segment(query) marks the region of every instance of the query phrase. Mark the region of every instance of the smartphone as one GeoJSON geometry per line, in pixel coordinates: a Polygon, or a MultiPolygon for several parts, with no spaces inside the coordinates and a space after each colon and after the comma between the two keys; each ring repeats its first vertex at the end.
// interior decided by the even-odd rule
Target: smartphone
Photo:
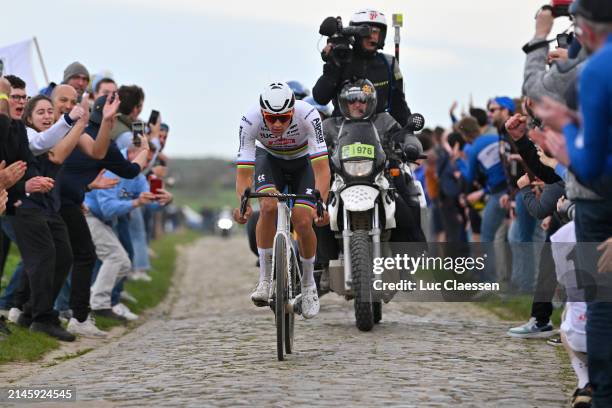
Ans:
{"type": "Polygon", "coordinates": [[[563,34],[558,34],[556,38],[558,48],[567,49],[568,49],[572,40],[572,36],[570,34],[566,33],[561,33],[563,34]]]}
{"type": "Polygon", "coordinates": [[[3,75],[4,67],[4,62],[1,58],[0,61],[0,77],[4,76],[3,75]]]}
{"type": "Polygon", "coordinates": [[[112,104],[115,100],[116,96],[116,92],[112,92],[110,96],[110,99],[109,104],[112,104]]]}
{"type": "Polygon", "coordinates": [[[156,110],[152,110],[148,121],[148,124],[156,124],[159,118],[159,111],[156,110]]]}
{"type": "Polygon", "coordinates": [[[149,181],[150,187],[150,192],[154,194],[158,194],[158,190],[163,189],[163,180],[160,178],[155,177],[151,177],[149,181]]]}
{"type": "Polygon", "coordinates": [[[132,123],[133,143],[135,146],[140,147],[141,145],[141,140],[138,136],[144,136],[145,128],[145,124],[140,121],[136,121],[132,123]]]}

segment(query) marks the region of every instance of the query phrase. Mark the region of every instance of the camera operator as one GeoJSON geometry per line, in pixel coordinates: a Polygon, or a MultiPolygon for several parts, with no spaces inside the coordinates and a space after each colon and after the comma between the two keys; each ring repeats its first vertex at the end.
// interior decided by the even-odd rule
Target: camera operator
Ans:
{"type": "MultiPolygon", "coordinates": [[[[550,6],[544,6],[537,12],[534,38],[523,47],[523,51],[527,54],[524,71],[523,94],[531,98],[538,99],[545,95],[565,103],[570,99],[568,92],[572,92],[578,71],[583,64],[587,57],[586,50],[582,49],[572,34],[561,33],[557,37],[557,43],[558,47],[550,52],[550,43],[547,39],[552,30],[555,17],[561,16],[550,6]]],[[[576,7],[571,7],[566,15],[573,15],[576,7]]]]}
{"type": "Polygon", "coordinates": [[[318,104],[325,105],[332,99],[335,108],[332,116],[339,116],[337,98],[344,83],[356,79],[369,79],[376,88],[378,103],[376,109],[376,113],[388,111],[401,126],[405,126],[410,112],[406,102],[403,87],[403,80],[396,57],[377,51],[383,49],[387,30],[386,18],[384,14],[375,10],[367,9],[356,12],[351,19],[349,28],[341,28],[341,20],[328,17],[322,25],[319,33],[331,37],[321,55],[324,60],[323,74],[318,80],[313,89],[313,97],[318,104]]]}

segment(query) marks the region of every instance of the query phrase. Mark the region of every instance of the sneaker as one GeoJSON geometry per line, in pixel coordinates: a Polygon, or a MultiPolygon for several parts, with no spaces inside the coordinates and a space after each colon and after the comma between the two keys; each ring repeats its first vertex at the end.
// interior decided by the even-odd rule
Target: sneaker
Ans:
{"type": "Polygon", "coordinates": [[[22,312],[19,308],[13,307],[9,310],[8,314],[8,318],[7,316],[8,321],[13,323],[17,324],[19,317],[22,313],[22,312]]]}
{"type": "Polygon", "coordinates": [[[79,322],[75,317],[70,319],[67,327],[67,331],[75,335],[79,335],[84,337],[103,338],[107,337],[107,333],[97,328],[94,321],[92,316],[90,314],[87,319],[83,322],[79,322]]]}
{"type": "Polygon", "coordinates": [[[251,299],[255,305],[255,306],[260,307],[269,305],[270,287],[270,279],[266,279],[263,281],[259,282],[255,290],[251,295],[251,299]]]}
{"type": "Polygon", "coordinates": [[[509,329],[507,333],[509,336],[517,338],[544,338],[549,337],[555,334],[552,324],[550,321],[544,326],[538,328],[536,318],[531,317],[528,322],[523,325],[509,329]]]}
{"type": "Polygon", "coordinates": [[[317,315],[320,307],[316,284],[314,284],[307,286],[302,286],[302,297],[301,304],[302,314],[304,318],[309,319],[317,315]]]}
{"type": "Polygon", "coordinates": [[[116,314],[125,318],[130,321],[136,320],[139,316],[133,313],[127,306],[122,303],[119,303],[112,307],[112,311],[116,314]]]}
{"type": "Polygon", "coordinates": [[[73,334],[65,330],[62,326],[58,324],[37,322],[33,322],[29,328],[30,332],[37,332],[44,333],[61,341],[72,342],[77,338],[73,334]]]}
{"type": "Polygon", "coordinates": [[[124,301],[134,303],[132,304],[137,304],[138,302],[138,301],[135,297],[125,290],[123,290],[120,294],[120,299],[124,301]]]}
{"type": "Polygon", "coordinates": [[[145,271],[139,270],[138,271],[134,271],[132,274],[128,275],[128,279],[131,281],[138,281],[151,282],[152,280],[151,276],[147,273],[145,271]]]}
{"type": "Polygon", "coordinates": [[[588,383],[584,388],[580,388],[576,389],[570,400],[571,406],[573,408],[590,408],[592,400],[592,386],[588,383]]]}
{"type": "Polygon", "coordinates": [[[126,318],[117,314],[111,309],[110,308],[108,309],[104,309],[92,310],[94,317],[102,317],[117,320],[122,322],[126,322],[127,320],[126,318]]]}
{"type": "Polygon", "coordinates": [[[564,346],[560,337],[554,337],[549,339],[546,342],[548,345],[556,347],[559,346],[564,346]]]}
{"type": "Polygon", "coordinates": [[[11,334],[10,330],[8,328],[6,319],[4,316],[0,316],[0,335],[7,335],[11,334]]]}

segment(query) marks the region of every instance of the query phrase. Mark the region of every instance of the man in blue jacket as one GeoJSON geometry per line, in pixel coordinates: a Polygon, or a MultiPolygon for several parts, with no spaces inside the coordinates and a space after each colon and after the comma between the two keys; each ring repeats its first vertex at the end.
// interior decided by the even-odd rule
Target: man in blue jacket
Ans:
{"type": "Polygon", "coordinates": [[[499,152],[500,139],[498,135],[480,135],[480,129],[476,120],[471,117],[465,117],[458,124],[459,131],[470,146],[465,148],[466,159],[459,158],[461,153],[457,148],[452,157],[457,159],[457,166],[464,180],[471,184],[479,173],[485,176],[485,189],[489,196],[483,215],[481,231],[481,242],[493,242],[497,230],[506,215],[506,210],[500,206],[500,199],[507,191],[507,182],[499,152]]]}
{"type": "MultiPolygon", "coordinates": [[[[579,130],[572,122],[564,127],[570,162],[570,170],[583,182],[592,187],[605,198],[601,201],[576,201],[576,232],[578,241],[587,242],[601,242],[612,237],[612,3],[608,0],[581,0],[577,9],[576,32],[579,40],[592,55],[582,71],[579,81],[579,97],[582,125],[579,130]]],[[[593,407],[612,407],[612,316],[612,270],[598,281],[598,300],[587,303],[587,323],[586,327],[589,374],[590,381],[593,386],[593,407]]],[[[588,271],[596,270],[596,261],[599,256],[579,251],[579,262],[588,271]]]]}
{"type": "MultiPolygon", "coordinates": [[[[111,303],[111,293],[117,281],[127,275],[131,268],[131,260],[113,230],[113,226],[118,217],[129,214],[133,209],[146,206],[153,210],[159,209],[169,203],[172,199],[172,194],[162,189],[158,190],[155,194],[149,191],[149,185],[144,175],[140,173],[136,178],[130,179],[121,178],[110,171],[105,171],[104,177],[112,179],[118,179],[119,183],[112,188],[101,190],[93,190],[85,195],[85,204],[89,211],[86,216],[86,220],[91,232],[97,256],[102,263],[95,281],[91,289],[90,302],[91,308],[94,315],[110,316],[123,314],[113,311],[111,303]]],[[[127,153],[128,160],[134,160],[141,148],[131,146],[127,153]]],[[[149,158],[153,155],[150,149],[149,158]]]]}

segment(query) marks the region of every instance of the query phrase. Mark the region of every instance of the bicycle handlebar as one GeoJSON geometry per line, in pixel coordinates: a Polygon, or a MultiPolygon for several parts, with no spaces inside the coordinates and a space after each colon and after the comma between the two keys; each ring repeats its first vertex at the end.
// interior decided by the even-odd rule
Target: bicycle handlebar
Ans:
{"type": "Polygon", "coordinates": [[[244,216],[250,198],[274,198],[280,201],[286,201],[299,199],[315,201],[316,205],[317,217],[323,217],[323,210],[322,199],[319,190],[314,190],[312,195],[287,194],[281,193],[251,193],[251,188],[246,188],[241,199],[240,213],[241,217],[244,216]]]}

